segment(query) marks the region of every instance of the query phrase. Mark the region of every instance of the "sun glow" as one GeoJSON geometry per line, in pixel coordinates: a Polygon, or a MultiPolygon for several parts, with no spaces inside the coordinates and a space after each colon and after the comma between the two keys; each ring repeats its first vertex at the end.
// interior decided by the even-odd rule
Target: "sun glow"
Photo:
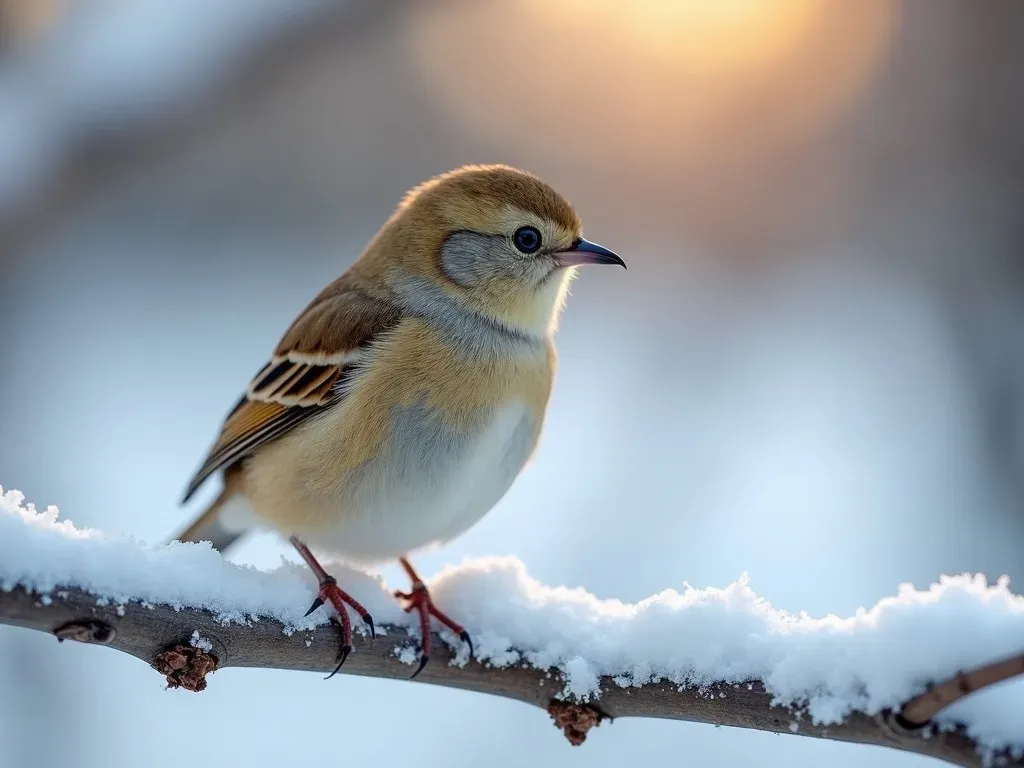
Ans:
{"type": "Polygon", "coordinates": [[[437,107],[472,130],[509,146],[525,143],[532,151],[546,147],[557,152],[560,159],[610,167],[618,159],[645,173],[677,173],[714,156],[734,162],[793,146],[840,117],[875,74],[884,58],[897,15],[890,0],[855,3],[821,0],[497,0],[485,3],[461,2],[428,5],[409,22],[408,49],[415,60],[412,68],[437,97],[437,107]]]}
{"type": "Polygon", "coordinates": [[[547,14],[554,23],[589,25],[596,19],[610,34],[628,40],[646,55],[659,58],[693,70],[739,74],[769,65],[788,54],[814,26],[817,15],[823,12],[821,0],[631,0],[562,0],[558,2],[527,0],[533,14],[547,14]]]}

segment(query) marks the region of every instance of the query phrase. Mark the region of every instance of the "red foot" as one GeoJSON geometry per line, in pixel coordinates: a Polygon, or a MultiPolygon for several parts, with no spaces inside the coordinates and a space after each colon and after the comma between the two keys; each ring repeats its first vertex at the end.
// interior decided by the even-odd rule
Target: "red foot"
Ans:
{"type": "Polygon", "coordinates": [[[317,577],[320,585],[319,594],[306,614],[307,617],[326,602],[330,602],[337,614],[331,619],[340,626],[342,637],[342,645],[339,662],[333,672],[329,675],[328,679],[338,672],[352,650],[351,638],[352,636],[350,620],[345,605],[347,604],[360,614],[363,621],[370,627],[371,639],[375,639],[375,627],[371,617],[364,607],[347,593],[339,588],[335,579],[326,572],[306,545],[297,536],[291,536],[290,541],[317,577]]]}
{"type": "Polygon", "coordinates": [[[426,587],[415,573],[411,566],[403,559],[401,563],[413,580],[412,590],[408,593],[398,591],[394,592],[395,597],[408,603],[403,610],[408,613],[414,610],[418,612],[422,642],[420,663],[410,679],[414,678],[421,672],[428,662],[431,649],[431,637],[429,621],[431,615],[461,638],[469,647],[469,655],[473,657],[473,646],[470,636],[463,627],[438,609],[434,604],[426,587]]]}
{"type": "Polygon", "coordinates": [[[369,627],[371,634],[371,639],[375,638],[375,628],[372,618],[365,608],[347,593],[338,587],[335,578],[327,576],[321,581],[319,593],[312,605],[305,615],[309,615],[322,606],[325,602],[329,602],[335,610],[336,614],[331,620],[340,626],[342,638],[342,645],[338,665],[326,679],[334,676],[340,669],[352,651],[352,631],[350,619],[346,608],[346,604],[352,607],[369,627]]]}

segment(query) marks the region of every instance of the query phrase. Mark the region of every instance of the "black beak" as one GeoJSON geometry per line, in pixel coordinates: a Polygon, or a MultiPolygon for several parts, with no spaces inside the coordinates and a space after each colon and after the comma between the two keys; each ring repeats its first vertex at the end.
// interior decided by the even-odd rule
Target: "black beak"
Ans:
{"type": "Polygon", "coordinates": [[[570,266],[590,264],[613,265],[619,265],[626,269],[626,264],[616,253],[605,247],[582,238],[578,238],[568,250],[556,252],[555,256],[560,266],[570,266]]]}

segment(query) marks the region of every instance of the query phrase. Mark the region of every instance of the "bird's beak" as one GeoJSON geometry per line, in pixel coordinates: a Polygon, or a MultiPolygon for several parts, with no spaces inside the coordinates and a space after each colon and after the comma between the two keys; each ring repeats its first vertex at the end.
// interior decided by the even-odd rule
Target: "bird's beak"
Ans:
{"type": "Polygon", "coordinates": [[[619,265],[626,269],[626,264],[619,256],[609,249],[580,237],[567,250],[555,252],[554,256],[559,266],[565,267],[578,265],[595,264],[619,265]]]}

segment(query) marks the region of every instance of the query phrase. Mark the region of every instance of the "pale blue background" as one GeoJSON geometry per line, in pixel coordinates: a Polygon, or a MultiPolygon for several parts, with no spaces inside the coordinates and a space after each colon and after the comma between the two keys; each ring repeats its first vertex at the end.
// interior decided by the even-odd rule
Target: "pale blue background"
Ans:
{"type": "MultiPolygon", "coordinates": [[[[894,592],[901,581],[924,587],[940,574],[975,571],[1024,581],[1021,553],[1024,451],[1021,163],[1020,6],[992,2],[983,13],[949,2],[890,3],[892,25],[872,73],[841,109],[808,131],[771,145],[755,119],[718,134],[666,134],[625,114],[631,93],[659,88],[665,109],[706,116],[708,92],[651,82],[588,84],[584,103],[561,85],[564,110],[537,109],[540,81],[493,80],[481,57],[489,46],[524,46],[543,23],[507,1],[508,23],[428,48],[438,25],[464,33],[475,17],[455,0],[428,11],[404,5],[328,13],[319,33],[282,46],[255,77],[216,85],[224,57],[200,55],[207,34],[222,55],[284,28],[242,23],[257,11],[226,1],[183,22],[159,3],[144,4],[125,22],[116,3],[68,4],[50,32],[0,49],[0,132],[9,174],[0,189],[0,482],[41,505],[55,503],[78,524],[159,541],[186,521],[176,501],[222,417],[292,318],[318,288],[349,264],[408,186],[466,161],[508,161],[544,175],[574,199],[590,237],[623,253],[630,271],[592,270],[577,281],[559,337],[561,364],[545,434],[535,461],[491,515],[447,548],[415,558],[425,575],[469,555],[513,554],[543,583],[582,585],[599,596],[634,601],[666,587],[724,585],[747,571],[755,589],[780,609],[844,615],[894,592]],[[442,59],[481,79],[476,88],[430,78],[454,76],[442,59]],[[171,129],[134,144],[139,118],[171,129]],[[195,82],[209,86],[201,118],[192,113],[195,82]]],[[[921,759],[883,750],[681,723],[625,720],[595,732],[585,748],[571,750],[541,712],[503,700],[422,685],[275,671],[222,670],[203,695],[164,691],[156,673],[128,657],[13,630],[0,631],[0,767],[301,764],[351,762],[421,766],[691,764],[728,766],[925,765],[921,759]]],[[[777,82],[765,110],[798,111],[812,78],[828,79],[831,59],[808,55],[795,76],[777,82]]],[[[543,51],[553,82],[572,69],[575,54],[605,43],[565,32],[563,46],[543,51]]],[[[271,568],[288,550],[269,536],[240,547],[233,558],[271,568]]]]}

